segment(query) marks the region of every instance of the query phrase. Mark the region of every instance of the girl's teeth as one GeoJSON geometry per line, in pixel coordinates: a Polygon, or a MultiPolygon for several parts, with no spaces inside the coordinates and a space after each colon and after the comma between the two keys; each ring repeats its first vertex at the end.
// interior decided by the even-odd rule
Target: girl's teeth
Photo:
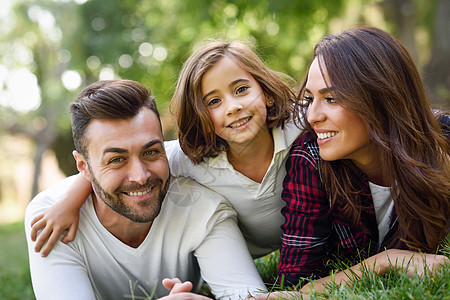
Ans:
{"type": "Polygon", "coordinates": [[[134,197],[138,196],[142,196],[145,195],[150,192],[152,188],[148,188],[150,189],[140,192],[130,192],[128,193],[129,195],[134,197]]]}
{"type": "Polygon", "coordinates": [[[317,133],[318,138],[321,140],[327,138],[329,138],[336,135],[338,133],[336,132],[327,132],[325,133],[317,133]]]}
{"type": "Polygon", "coordinates": [[[238,123],[231,124],[230,127],[235,128],[243,125],[249,121],[250,117],[247,118],[238,123]]]}

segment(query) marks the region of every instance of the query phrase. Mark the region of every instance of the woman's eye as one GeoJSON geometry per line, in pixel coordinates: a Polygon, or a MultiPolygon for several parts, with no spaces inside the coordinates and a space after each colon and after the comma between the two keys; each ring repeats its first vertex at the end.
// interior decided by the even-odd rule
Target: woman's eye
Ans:
{"type": "Polygon", "coordinates": [[[247,91],[249,87],[245,86],[241,86],[236,89],[236,94],[240,94],[246,91],[246,89],[247,91]]]}
{"type": "Polygon", "coordinates": [[[214,99],[210,99],[208,102],[208,106],[213,106],[218,104],[218,102],[219,104],[221,100],[217,98],[212,98],[214,99]]]}
{"type": "Polygon", "coordinates": [[[324,98],[326,99],[328,103],[336,103],[336,100],[332,97],[328,97],[324,98]]]}
{"type": "Polygon", "coordinates": [[[303,98],[303,102],[308,105],[313,101],[313,97],[308,95],[304,95],[303,98]]]}

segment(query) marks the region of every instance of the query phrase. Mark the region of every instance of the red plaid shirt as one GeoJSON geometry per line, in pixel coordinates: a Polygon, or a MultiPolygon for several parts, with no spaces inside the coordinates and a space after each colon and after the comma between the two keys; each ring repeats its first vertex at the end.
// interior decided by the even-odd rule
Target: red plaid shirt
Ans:
{"type": "MultiPolygon", "coordinates": [[[[279,270],[280,275],[284,275],[285,283],[296,284],[302,278],[316,278],[328,275],[327,262],[339,252],[339,257],[352,260],[369,257],[384,249],[384,242],[378,246],[378,229],[373,202],[367,177],[361,173],[361,183],[365,190],[359,196],[363,208],[358,226],[351,226],[352,222],[344,217],[343,211],[344,203],[337,200],[332,209],[330,203],[330,196],[323,184],[319,168],[320,157],[318,144],[309,134],[305,134],[294,142],[286,164],[287,174],[284,181],[282,197],[286,204],[282,211],[286,222],[282,225],[283,229],[281,255],[279,270]]],[[[396,214],[392,211],[389,231],[384,240],[393,235],[397,227],[396,214]]]]}

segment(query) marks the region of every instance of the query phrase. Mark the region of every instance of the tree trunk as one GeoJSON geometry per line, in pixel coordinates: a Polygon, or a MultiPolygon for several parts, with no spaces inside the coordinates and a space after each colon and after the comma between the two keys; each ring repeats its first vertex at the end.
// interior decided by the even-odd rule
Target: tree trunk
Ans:
{"type": "Polygon", "coordinates": [[[429,62],[424,69],[424,79],[426,84],[430,91],[430,98],[432,103],[445,109],[450,109],[450,36],[449,32],[450,26],[450,1],[446,0],[439,0],[436,6],[436,14],[432,40],[431,57],[429,62]]]}

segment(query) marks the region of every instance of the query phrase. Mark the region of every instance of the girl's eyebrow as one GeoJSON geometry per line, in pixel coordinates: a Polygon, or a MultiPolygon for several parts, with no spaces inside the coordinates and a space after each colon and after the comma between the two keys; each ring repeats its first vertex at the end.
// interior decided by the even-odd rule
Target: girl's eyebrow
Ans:
{"type": "MultiPolygon", "coordinates": [[[[242,78],[238,78],[240,79],[237,79],[231,82],[228,86],[230,87],[240,82],[250,82],[250,80],[248,79],[242,78]]],[[[218,89],[214,90],[213,90],[209,92],[202,97],[202,100],[205,101],[208,96],[218,91],[216,90],[218,89]]]]}

